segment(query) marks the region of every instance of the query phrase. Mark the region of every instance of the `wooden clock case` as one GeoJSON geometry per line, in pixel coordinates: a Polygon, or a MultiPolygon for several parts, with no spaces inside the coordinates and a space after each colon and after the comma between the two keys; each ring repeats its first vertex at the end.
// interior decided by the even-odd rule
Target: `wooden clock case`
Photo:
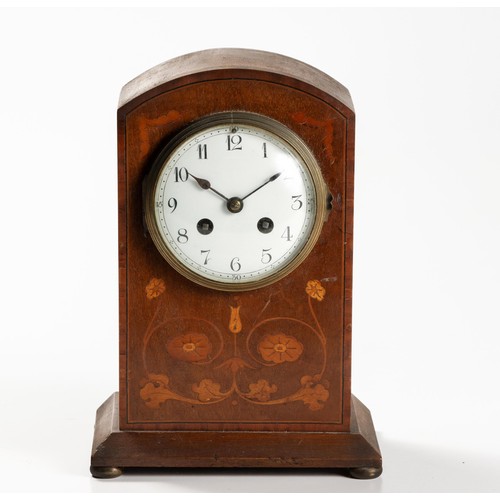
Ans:
{"type": "Polygon", "coordinates": [[[91,473],[98,478],[115,477],[128,467],[286,467],[347,468],[357,478],[376,478],[382,470],[380,453],[369,410],[351,394],[351,326],[354,163],[354,110],[348,90],[324,73],[301,62],[277,54],[243,49],[216,49],[186,55],[156,66],[123,87],[118,108],[118,152],[120,339],[120,389],[98,409],[91,460],[91,473]],[[190,124],[212,114],[232,111],[260,114],[280,122],[300,136],[317,159],[330,194],[325,201],[329,212],[317,243],[303,264],[281,280],[263,288],[241,292],[217,291],[192,283],[168,265],[155,248],[144,224],[143,201],[145,180],[157,155],[168,142],[190,124]]]}

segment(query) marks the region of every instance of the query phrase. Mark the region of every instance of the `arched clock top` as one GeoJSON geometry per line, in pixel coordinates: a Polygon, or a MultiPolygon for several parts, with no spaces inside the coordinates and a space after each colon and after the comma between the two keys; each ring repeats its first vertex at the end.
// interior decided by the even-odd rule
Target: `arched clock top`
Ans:
{"type": "Polygon", "coordinates": [[[353,103],[348,89],[327,74],[314,67],[290,57],[265,51],[234,48],[219,48],[205,50],[184,55],[166,61],[148,70],[132,80],[123,87],[120,95],[118,108],[132,108],[161,93],[186,84],[219,79],[241,78],[260,79],[264,81],[271,81],[298,88],[324,99],[346,116],[354,115],[353,103]]]}

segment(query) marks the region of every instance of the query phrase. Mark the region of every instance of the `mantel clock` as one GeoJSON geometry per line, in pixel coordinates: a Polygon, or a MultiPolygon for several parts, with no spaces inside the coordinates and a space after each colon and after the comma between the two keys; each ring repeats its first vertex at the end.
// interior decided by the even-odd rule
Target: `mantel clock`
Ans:
{"type": "Polygon", "coordinates": [[[354,111],[348,89],[317,69],[285,56],[253,50],[217,49],[190,54],[165,62],[134,79],[122,89],[118,112],[119,281],[120,316],[120,389],[98,409],[90,468],[95,477],[115,477],[128,467],[285,467],[346,468],[356,478],[376,478],[382,471],[380,453],[369,410],[350,393],[354,139],[354,111]]]}

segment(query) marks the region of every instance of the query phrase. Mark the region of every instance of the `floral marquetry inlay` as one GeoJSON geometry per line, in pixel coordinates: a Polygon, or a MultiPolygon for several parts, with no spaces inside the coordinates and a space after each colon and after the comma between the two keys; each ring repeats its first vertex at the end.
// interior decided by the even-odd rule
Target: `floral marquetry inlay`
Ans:
{"type": "Polygon", "coordinates": [[[312,280],[307,282],[306,288],[306,292],[310,297],[315,299],[319,301],[321,301],[324,299],[326,292],[325,288],[322,286],[320,281],[316,280],[312,280]]]}
{"type": "Polygon", "coordinates": [[[208,358],[208,357],[212,351],[212,346],[207,336],[200,333],[189,333],[184,335],[175,337],[168,341],[167,346],[167,351],[171,356],[180,360],[191,362],[202,361],[208,358]]]}
{"type": "Polygon", "coordinates": [[[270,361],[275,363],[292,362],[297,360],[303,352],[303,346],[296,338],[278,332],[277,334],[265,336],[259,344],[258,349],[262,357],[266,361],[270,361]]]}
{"type": "Polygon", "coordinates": [[[150,300],[154,299],[158,297],[165,291],[166,287],[164,281],[161,279],[156,278],[152,278],[145,288],[146,292],[146,297],[150,300]]]}
{"type": "Polygon", "coordinates": [[[240,298],[235,305],[229,305],[226,317],[219,320],[189,317],[173,317],[168,314],[168,305],[162,296],[166,289],[165,282],[160,278],[153,277],[145,287],[146,300],[156,304],[151,321],[144,335],[143,348],[143,360],[146,378],[141,384],[140,397],[148,408],[158,408],[169,401],[178,401],[193,405],[216,404],[231,398],[232,405],[236,404],[235,397],[254,405],[278,405],[286,403],[301,402],[312,411],[321,410],[330,396],[328,381],[323,378],[326,367],[327,339],[317,318],[313,305],[314,301],[322,302],[326,295],[326,289],[320,280],[309,280],[304,287],[310,319],[310,323],[296,317],[274,317],[260,319],[268,305],[267,303],[250,325],[243,322],[241,314],[245,307],[240,298]],[[293,372],[300,375],[301,368],[310,370],[312,361],[316,364],[315,370],[298,376],[295,383],[296,388],[290,392],[289,383],[285,384],[280,370],[290,365],[297,365],[293,372]],[[147,352],[150,342],[155,342],[155,352],[164,348],[162,373],[158,372],[157,364],[153,370],[149,369],[147,352]],[[198,378],[196,382],[185,385],[185,375],[179,377],[178,373],[197,369],[194,367],[203,367],[208,376],[198,378]],[[302,363],[301,359],[308,359],[307,364],[302,363]],[[252,382],[252,373],[257,374],[252,382]],[[317,346],[311,351],[310,345],[317,346]],[[243,378],[238,375],[244,372],[243,378]]]}

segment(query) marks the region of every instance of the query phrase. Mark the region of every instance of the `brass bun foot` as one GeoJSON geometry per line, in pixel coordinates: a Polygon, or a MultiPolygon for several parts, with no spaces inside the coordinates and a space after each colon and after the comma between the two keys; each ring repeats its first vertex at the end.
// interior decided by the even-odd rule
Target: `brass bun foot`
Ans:
{"type": "Polygon", "coordinates": [[[349,472],[352,477],[356,479],[374,479],[380,476],[382,472],[382,467],[358,467],[349,469],[349,472]]]}
{"type": "Polygon", "coordinates": [[[122,474],[123,470],[117,467],[101,466],[90,466],[90,472],[94,478],[105,479],[112,479],[118,477],[122,474]]]}

